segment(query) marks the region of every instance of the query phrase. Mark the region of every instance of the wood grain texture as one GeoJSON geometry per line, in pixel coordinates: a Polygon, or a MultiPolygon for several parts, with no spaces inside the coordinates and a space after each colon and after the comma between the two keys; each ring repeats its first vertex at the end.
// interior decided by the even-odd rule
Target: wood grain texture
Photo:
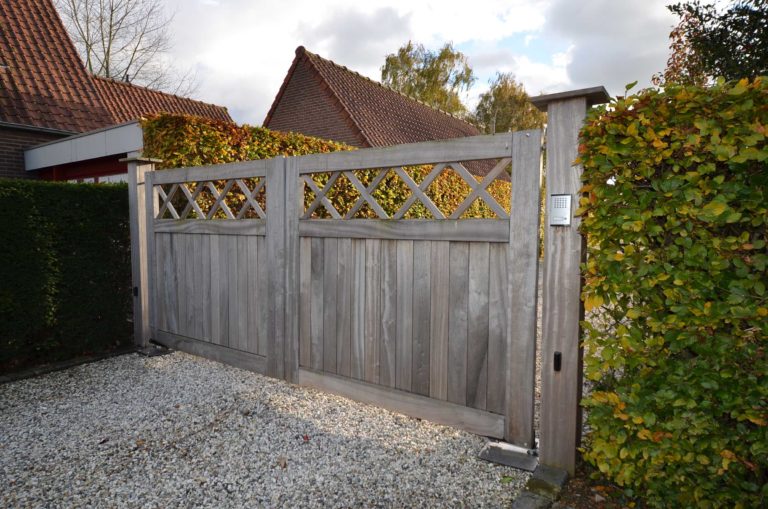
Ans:
{"type": "Polygon", "coordinates": [[[221,301],[220,285],[223,277],[221,270],[220,243],[220,237],[217,235],[211,235],[210,240],[211,286],[210,297],[211,319],[211,342],[219,345],[223,344],[222,338],[221,301]]]}
{"type": "Polygon", "coordinates": [[[255,372],[265,375],[266,367],[266,360],[263,356],[259,356],[254,354],[225,347],[211,343],[201,341],[191,338],[170,333],[163,331],[158,331],[155,340],[166,347],[182,351],[255,372]]]}
{"type": "Polygon", "coordinates": [[[248,333],[248,261],[248,252],[247,237],[241,236],[237,238],[236,248],[238,253],[237,264],[237,327],[241,350],[253,353],[257,352],[256,345],[251,343],[248,333]]]}
{"type": "Polygon", "coordinates": [[[323,297],[323,357],[322,368],[324,372],[337,373],[337,304],[338,260],[338,240],[333,238],[323,239],[323,297]]]}
{"type": "Polygon", "coordinates": [[[227,251],[227,275],[228,297],[228,311],[229,347],[240,350],[244,350],[242,347],[240,331],[238,324],[240,316],[239,309],[238,278],[238,252],[237,245],[238,237],[224,236],[227,251]]]}
{"type": "Polygon", "coordinates": [[[245,237],[246,243],[246,264],[247,270],[246,299],[247,309],[245,318],[247,323],[247,341],[248,347],[247,351],[258,354],[259,353],[258,320],[258,312],[260,296],[258,285],[258,249],[257,238],[253,237],[245,237]]]}
{"type": "Polygon", "coordinates": [[[257,244],[258,258],[260,262],[258,266],[258,286],[259,290],[258,325],[259,344],[258,348],[259,354],[266,357],[268,348],[268,324],[269,302],[269,279],[268,275],[269,267],[269,263],[267,259],[267,243],[265,237],[256,237],[257,244]]]}
{"type": "Polygon", "coordinates": [[[300,317],[300,366],[307,367],[311,367],[311,339],[312,335],[311,326],[311,285],[312,243],[312,239],[308,238],[301,238],[300,245],[301,258],[300,267],[300,307],[299,311],[300,317]]]}
{"type": "Polygon", "coordinates": [[[257,160],[231,163],[188,168],[169,169],[157,173],[155,179],[155,184],[166,184],[192,182],[220,180],[255,177],[264,177],[266,174],[266,167],[272,160],[257,160]]]}
{"type": "Polygon", "coordinates": [[[504,425],[502,416],[398,390],[304,369],[299,369],[299,383],[365,403],[374,405],[411,416],[462,429],[483,436],[498,438],[502,436],[504,425]]]}
{"type": "Polygon", "coordinates": [[[219,333],[219,344],[223,346],[229,346],[230,342],[229,311],[230,302],[229,291],[229,236],[218,236],[218,241],[219,251],[218,255],[219,259],[219,274],[220,278],[218,282],[219,302],[219,322],[220,326],[219,333]]]}
{"type": "Polygon", "coordinates": [[[320,371],[323,369],[324,354],[324,290],[323,283],[325,266],[324,259],[324,239],[312,239],[311,244],[311,299],[310,303],[311,311],[310,327],[311,333],[311,345],[310,366],[314,369],[320,371]]]}
{"type": "Polygon", "coordinates": [[[396,388],[401,390],[412,391],[413,321],[413,241],[403,240],[397,242],[397,321],[396,388]]]}
{"type": "Polygon", "coordinates": [[[488,342],[488,373],[487,410],[491,412],[501,414],[505,414],[506,374],[506,345],[508,329],[509,301],[507,281],[508,273],[507,269],[509,245],[494,244],[489,247],[489,319],[488,342]]]}
{"type": "Polygon", "coordinates": [[[365,345],[364,349],[365,367],[365,381],[372,383],[379,383],[380,357],[380,331],[381,325],[380,312],[381,282],[380,259],[381,241],[377,239],[365,239],[366,260],[365,287],[365,345]]]}
{"type": "Polygon", "coordinates": [[[387,240],[382,242],[381,279],[382,288],[381,299],[381,348],[380,355],[381,361],[380,378],[379,383],[384,386],[395,387],[396,381],[397,322],[397,241],[387,240]]]}
{"type": "Polygon", "coordinates": [[[190,246],[193,263],[192,272],[192,280],[193,288],[191,305],[192,303],[193,337],[197,339],[204,340],[203,333],[203,308],[206,298],[202,291],[203,272],[202,241],[202,236],[190,235],[190,246]]]}
{"type": "Polygon", "coordinates": [[[467,405],[467,356],[468,322],[469,244],[455,242],[450,245],[450,293],[449,316],[448,369],[448,388],[447,393],[448,401],[461,405],[467,405]]]}
{"type": "Polygon", "coordinates": [[[351,239],[338,239],[338,253],[337,270],[338,276],[336,306],[337,361],[337,374],[347,377],[351,376],[351,315],[353,292],[353,256],[351,239]]]}
{"type": "Polygon", "coordinates": [[[218,219],[206,220],[194,219],[184,220],[163,219],[156,220],[155,231],[158,233],[179,233],[201,235],[247,235],[264,236],[266,231],[266,220],[257,219],[218,219]]]}
{"type": "Polygon", "coordinates": [[[352,248],[354,260],[353,287],[353,295],[351,315],[352,324],[351,351],[351,377],[362,381],[365,375],[365,291],[366,269],[365,240],[353,239],[352,248]]]}
{"type": "Polygon", "coordinates": [[[468,313],[467,375],[467,405],[478,409],[485,410],[487,405],[488,365],[489,303],[489,243],[470,243],[469,250],[468,313]]]}
{"type": "Polygon", "coordinates": [[[431,284],[430,347],[430,397],[441,400],[447,400],[448,381],[449,312],[450,306],[450,271],[449,258],[450,242],[434,241],[431,244],[431,284]]]}
{"type": "Polygon", "coordinates": [[[286,266],[287,262],[286,257],[286,197],[285,180],[286,166],[284,158],[277,158],[266,161],[267,239],[268,280],[269,310],[267,324],[267,374],[273,378],[285,379],[286,333],[286,266]]]}
{"type": "Polygon", "coordinates": [[[327,237],[346,238],[372,238],[394,240],[418,240],[508,242],[509,238],[508,220],[498,219],[429,220],[425,219],[389,220],[367,219],[344,220],[324,219],[299,220],[299,234],[303,236],[327,238],[327,237]]]}
{"type": "Polygon", "coordinates": [[[515,133],[513,140],[513,157],[510,238],[510,258],[508,288],[510,303],[510,323],[507,356],[507,381],[506,408],[507,421],[506,440],[522,447],[529,448],[534,447],[534,428],[535,376],[538,264],[538,249],[541,167],[541,135],[537,130],[529,133],[515,133]]]}
{"type": "MultiPolygon", "coordinates": [[[[579,407],[582,383],[582,357],[579,345],[580,335],[579,322],[582,315],[580,264],[584,253],[583,239],[579,233],[580,219],[573,216],[569,227],[545,227],[545,253],[542,343],[542,396],[541,427],[542,439],[540,460],[544,464],[565,469],[573,474],[582,425],[579,407]],[[556,351],[562,352],[562,369],[558,373],[553,371],[553,356],[556,351]]],[[[582,97],[548,104],[547,159],[547,178],[548,194],[571,194],[573,210],[577,207],[581,173],[581,166],[571,166],[577,155],[578,133],[586,113],[586,98],[582,97]]]]}
{"type": "Polygon", "coordinates": [[[186,249],[186,239],[184,235],[174,235],[174,255],[176,270],[176,289],[178,312],[178,334],[189,336],[187,332],[188,322],[186,311],[186,291],[185,287],[186,273],[186,259],[185,255],[186,249]]]}
{"type": "Polygon", "coordinates": [[[413,322],[412,331],[412,392],[429,397],[430,375],[431,297],[431,241],[414,241],[413,250],[413,309],[412,318],[413,322]]]}
{"type": "Polygon", "coordinates": [[[299,301],[300,297],[299,288],[300,240],[298,232],[298,221],[300,212],[303,206],[303,185],[299,181],[298,170],[295,159],[289,158],[284,161],[285,191],[285,287],[285,305],[284,314],[285,318],[284,373],[284,379],[291,383],[298,383],[299,351],[299,301]]]}
{"type": "Polygon", "coordinates": [[[155,325],[158,330],[168,330],[168,322],[166,308],[168,291],[166,287],[166,281],[163,275],[164,267],[166,263],[168,235],[162,234],[156,234],[155,244],[156,254],[155,258],[156,262],[156,266],[152,268],[152,275],[155,279],[155,288],[157,293],[156,308],[156,323],[155,325]]]}
{"type": "Polygon", "coordinates": [[[200,299],[202,304],[202,327],[201,336],[204,341],[211,342],[211,329],[212,307],[210,304],[211,292],[211,242],[212,236],[206,235],[201,238],[200,248],[201,250],[201,274],[202,278],[200,299]]]}

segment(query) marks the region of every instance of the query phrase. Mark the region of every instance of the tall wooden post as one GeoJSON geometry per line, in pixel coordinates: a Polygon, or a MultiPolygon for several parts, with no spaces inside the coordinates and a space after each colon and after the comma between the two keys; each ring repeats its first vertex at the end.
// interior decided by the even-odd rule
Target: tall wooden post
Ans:
{"type": "Polygon", "coordinates": [[[146,172],[154,170],[154,164],[161,160],[141,157],[140,152],[132,152],[119,162],[127,163],[128,174],[129,210],[131,246],[134,341],[138,347],[143,348],[147,346],[150,338],[149,301],[149,253],[147,247],[147,225],[145,179],[146,172]]]}
{"type": "Polygon", "coordinates": [[[589,106],[607,102],[610,98],[603,86],[531,98],[533,104],[548,114],[546,141],[546,197],[542,337],[542,383],[540,431],[540,462],[545,465],[565,469],[573,476],[575,468],[577,448],[580,444],[582,424],[580,404],[582,392],[582,349],[580,343],[580,322],[583,318],[583,305],[580,297],[582,284],[580,266],[586,254],[585,243],[579,232],[580,219],[574,215],[578,205],[582,168],[573,164],[578,155],[578,134],[589,106]],[[561,204],[570,196],[570,224],[553,226],[550,210],[553,195],[561,195],[561,204]]]}

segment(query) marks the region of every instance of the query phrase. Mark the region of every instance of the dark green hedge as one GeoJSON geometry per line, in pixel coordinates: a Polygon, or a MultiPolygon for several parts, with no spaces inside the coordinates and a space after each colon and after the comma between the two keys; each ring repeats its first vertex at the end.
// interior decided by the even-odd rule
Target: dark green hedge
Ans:
{"type": "Polygon", "coordinates": [[[768,507],[768,204],[768,78],[716,84],[708,88],[672,85],[663,90],[646,90],[591,113],[581,134],[580,159],[584,168],[583,230],[591,247],[586,268],[585,307],[602,311],[603,320],[587,323],[585,373],[597,386],[586,400],[591,431],[585,455],[600,471],[654,507],[768,507]]]}
{"type": "Polygon", "coordinates": [[[132,329],[129,320],[132,309],[128,194],[126,185],[85,185],[34,181],[0,180],[0,333],[0,373],[33,365],[109,350],[130,343],[132,329]]]}

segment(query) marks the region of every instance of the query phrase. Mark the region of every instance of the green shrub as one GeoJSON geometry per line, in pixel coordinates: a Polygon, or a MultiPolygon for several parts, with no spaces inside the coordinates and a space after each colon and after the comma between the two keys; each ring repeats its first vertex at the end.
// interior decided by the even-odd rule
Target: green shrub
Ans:
{"type": "Polygon", "coordinates": [[[714,87],[670,86],[664,91],[646,90],[591,112],[581,133],[580,160],[584,167],[583,230],[590,242],[584,296],[586,308],[597,310],[604,320],[587,323],[585,373],[597,386],[585,400],[590,428],[585,458],[611,479],[656,507],[765,507],[768,502],[768,292],[768,252],[766,248],[768,216],[768,79],[733,83],[718,82],[714,87]]]}
{"type": "Polygon", "coordinates": [[[132,303],[127,189],[125,185],[86,185],[33,181],[0,180],[0,267],[0,372],[40,363],[56,361],[80,355],[105,351],[130,342],[132,330],[129,321],[132,303]]]}

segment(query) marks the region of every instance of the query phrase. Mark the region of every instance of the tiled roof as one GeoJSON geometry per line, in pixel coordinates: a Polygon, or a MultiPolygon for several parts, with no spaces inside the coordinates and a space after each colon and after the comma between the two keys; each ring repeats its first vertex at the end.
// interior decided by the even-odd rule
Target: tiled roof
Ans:
{"type": "Polygon", "coordinates": [[[310,52],[302,46],[297,48],[294,62],[263,124],[268,125],[295,68],[300,61],[309,63],[360,132],[369,145],[373,147],[479,135],[479,130],[467,122],[415,100],[335,63],[310,52]]]}
{"type": "Polygon", "coordinates": [[[145,89],[144,88],[96,78],[85,69],[57,13],[50,0],[0,0],[0,121],[72,132],[83,132],[134,119],[147,114],[165,112],[198,115],[219,119],[231,120],[224,108],[145,89]]]}

